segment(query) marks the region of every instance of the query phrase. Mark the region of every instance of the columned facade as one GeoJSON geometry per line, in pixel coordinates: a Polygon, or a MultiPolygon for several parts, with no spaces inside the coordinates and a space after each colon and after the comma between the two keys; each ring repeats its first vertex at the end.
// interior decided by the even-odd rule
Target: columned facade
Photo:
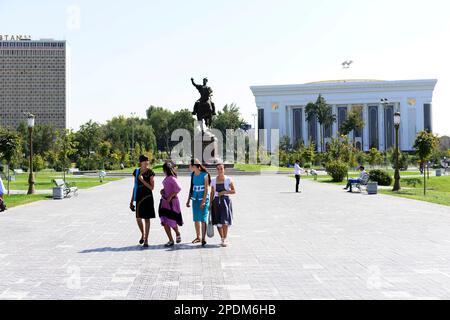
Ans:
{"type": "Polygon", "coordinates": [[[425,129],[432,130],[432,97],[437,80],[376,81],[372,80],[349,80],[341,81],[322,82],[299,85],[265,86],[250,87],[255,97],[260,122],[257,128],[264,129],[280,129],[280,137],[288,136],[293,144],[303,142],[307,147],[311,141],[315,142],[318,151],[322,151],[320,140],[322,133],[320,124],[315,120],[310,122],[306,120],[305,108],[308,103],[316,101],[319,94],[324,97],[336,116],[336,122],[329,128],[323,129],[324,146],[340,134],[339,129],[343,121],[345,121],[352,110],[358,110],[365,125],[363,128],[350,133],[349,137],[360,150],[369,151],[371,147],[384,151],[394,146],[395,138],[393,119],[395,112],[401,112],[401,126],[399,134],[400,148],[404,151],[411,151],[417,133],[425,129]],[[387,99],[387,103],[381,103],[381,99],[387,99]]]}

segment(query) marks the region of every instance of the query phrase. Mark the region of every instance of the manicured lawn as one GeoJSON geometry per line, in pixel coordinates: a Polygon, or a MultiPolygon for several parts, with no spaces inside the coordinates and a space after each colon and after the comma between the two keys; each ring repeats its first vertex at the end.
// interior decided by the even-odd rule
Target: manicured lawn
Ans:
{"type": "Polygon", "coordinates": [[[241,171],[250,172],[271,171],[279,171],[292,172],[295,170],[292,168],[283,167],[279,167],[264,165],[243,164],[235,164],[234,168],[241,171]]]}
{"type": "Polygon", "coordinates": [[[4,200],[6,204],[8,209],[11,208],[21,205],[22,205],[38,201],[52,198],[51,195],[44,195],[38,194],[36,195],[12,195],[8,196],[6,195],[4,196],[4,200]]]}
{"type": "MultiPolygon", "coordinates": [[[[49,190],[53,188],[54,184],[52,181],[54,179],[62,179],[63,177],[62,173],[52,172],[36,172],[35,175],[35,186],[36,190],[49,190]]],[[[97,177],[88,177],[80,176],[66,175],[66,182],[72,184],[76,186],[80,189],[85,189],[97,186],[102,184],[97,177]]],[[[28,190],[28,174],[25,173],[16,175],[16,180],[11,182],[10,187],[11,190],[28,190]]],[[[119,180],[121,178],[105,178],[103,183],[119,180]]],[[[5,186],[6,188],[6,182],[4,182],[5,186]]]]}
{"type": "MultiPolygon", "coordinates": [[[[404,178],[401,182],[402,191],[398,192],[393,192],[389,189],[383,189],[379,188],[379,193],[400,197],[440,204],[450,206],[450,176],[444,176],[442,177],[431,177],[427,182],[427,193],[424,197],[423,190],[423,185],[418,185],[414,188],[406,184],[404,178]]],[[[330,176],[318,176],[317,181],[323,183],[333,184],[337,186],[344,186],[346,182],[345,178],[343,182],[333,182],[330,176]]],[[[423,176],[420,176],[420,171],[406,171],[401,173],[401,177],[406,178],[404,177],[410,176],[420,178],[423,184],[423,176]]],[[[348,177],[354,178],[360,175],[356,172],[350,172],[348,177]]],[[[313,176],[302,175],[302,179],[313,179],[313,176]]],[[[389,173],[393,176],[394,172],[393,171],[389,173]]]]}
{"type": "Polygon", "coordinates": [[[415,189],[410,186],[407,186],[403,181],[401,184],[403,190],[397,193],[390,190],[378,190],[383,194],[424,201],[439,204],[450,206],[450,176],[446,176],[442,177],[431,177],[427,182],[427,192],[425,197],[423,191],[423,185],[417,185],[415,189]]]}

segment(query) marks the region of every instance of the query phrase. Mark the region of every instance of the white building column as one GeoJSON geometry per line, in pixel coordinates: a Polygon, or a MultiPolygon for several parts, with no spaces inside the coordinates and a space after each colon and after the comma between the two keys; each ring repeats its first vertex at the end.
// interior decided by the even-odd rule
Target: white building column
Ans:
{"type": "Polygon", "coordinates": [[[286,123],[285,125],[287,134],[290,138],[290,140],[292,144],[294,143],[293,138],[294,140],[293,131],[293,122],[292,107],[290,106],[286,106],[286,123]]]}
{"type": "Polygon", "coordinates": [[[408,115],[409,117],[408,106],[407,101],[404,101],[397,103],[395,112],[399,111],[401,115],[400,134],[400,150],[405,150],[405,151],[410,149],[409,142],[409,136],[408,138],[409,130],[409,120],[408,115]]]}
{"type": "Polygon", "coordinates": [[[369,151],[369,128],[369,121],[368,108],[368,104],[363,104],[363,119],[364,123],[363,134],[363,151],[369,151]]]}
{"type": "Polygon", "coordinates": [[[379,150],[381,151],[385,151],[385,130],[384,115],[385,109],[384,111],[384,106],[383,104],[379,104],[378,111],[378,120],[379,140],[379,150]]]}
{"type": "Polygon", "coordinates": [[[418,99],[416,102],[416,107],[415,105],[416,111],[416,134],[419,132],[424,130],[424,103],[423,99],[418,99]]]}

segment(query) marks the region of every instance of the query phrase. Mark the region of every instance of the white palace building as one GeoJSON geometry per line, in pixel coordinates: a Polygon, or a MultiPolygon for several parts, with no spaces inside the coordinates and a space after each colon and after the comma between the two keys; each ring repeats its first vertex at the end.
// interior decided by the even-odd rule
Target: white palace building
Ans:
{"type": "MultiPolygon", "coordinates": [[[[414,80],[392,81],[366,80],[342,80],[338,81],[327,81],[296,85],[251,86],[251,89],[255,97],[258,114],[258,129],[278,129],[280,137],[288,136],[291,142],[303,141],[307,146],[310,141],[315,141],[320,152],[320,129],[317,121],[306,122],[305,107],[309,102],[316,102],[320,93],[332,108],[337,120],[331,128],[325,128],[325,144],[338,134],[338,129],[352,109],[360,108],[365,125],[362,130],[356,130],[355,135],[356,146],[360,149],[367,151],[373,147],[383,151],[393,147],[395,142],[394,123],[393,117],[395,112],[401,112],[401,123],[399,136],[401,151],[412,151],[415,138],[418,132],[426,129],[432,131],[432,101],[433,93],[437,80],[414,80]]],[[[270,132],[267,141],[270,150],[270,132]]]]}

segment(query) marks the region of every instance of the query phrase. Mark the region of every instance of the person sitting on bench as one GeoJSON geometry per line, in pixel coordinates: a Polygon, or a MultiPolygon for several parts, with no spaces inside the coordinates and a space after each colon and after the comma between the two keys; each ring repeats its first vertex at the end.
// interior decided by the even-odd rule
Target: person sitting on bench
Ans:
{"type": "Polygon", "coordinates": [[[354,184],[358,184],[367,179],[368,174],[365,170],[364,166],[360,166],[359,169],[361,171],[360,176],[359,178],[353,179],[349,179],[347,184],[344,190],[349,190],[348,192],[352,193],[352,185],[354,184]]]}

